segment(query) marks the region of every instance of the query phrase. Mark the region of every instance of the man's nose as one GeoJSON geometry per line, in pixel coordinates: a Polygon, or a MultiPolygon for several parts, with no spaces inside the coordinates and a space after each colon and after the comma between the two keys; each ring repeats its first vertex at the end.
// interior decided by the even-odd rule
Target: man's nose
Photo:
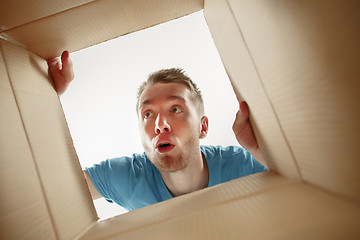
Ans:
{"type": "Polygon", "coordinates": [[[156,134],[158,134],[166,132],[170,132],[171,130],[170,124],[169,124],[164,116],[160,114],[158,114],[155,123],[155,129],[154,129],[156,134]]]}

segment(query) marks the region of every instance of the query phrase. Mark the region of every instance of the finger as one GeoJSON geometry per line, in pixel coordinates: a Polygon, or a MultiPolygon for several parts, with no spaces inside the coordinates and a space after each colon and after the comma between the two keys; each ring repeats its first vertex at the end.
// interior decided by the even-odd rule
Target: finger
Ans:
{"type": "Polygon", "coordinates": [[[239,111],[236,116],[236,118],[233,124],[232,129],[233,127],[233,133],[234,131],[235,135],[240,134],[245,127],[246,127],[247,123],[248,123],[246,119],[242,118],[239,113],[239,111]]]}
{"type": "Polygon", "coordinates": [[[237,133],[237,132],[241,132],[244,127],[245,127],[248,122],[248,117],[249,113],[248,108],[246,102],[245,103],[244,101],[239,103],[239,111],[237,112],[235,120],[233,126],[233,131],[237,133]]]}
{"type": "Polygon", "coordinates": [[[235,135],[237,140],[238,140],[239,144],[245,148],[250,151],[257,149],[258,146],[257,143],[256,139],[250,124],[248,121],[247,123],[243,129],[239,133],[235,135]]]}
{"type": "Polygon", "coordinates": [[[244,129],[248,123],[248,119],[244,117],[240,110],[239,110],[236,115],[236,117],[232,127],[233,131],[235,134],[236,135],[240,134],[244,129]]]}
{"type": "Polygon", "coordinates": [[[242,116],[247,119],[249,115],[249,109],[247,103],[244,101],[243,101],[239,103],[239,108],[242,116]]]}
{"type": "Polygon", "coordinates": [[[235,134],[236,138],[240,145],[247,149],[248,151],[254,150],[258,147],[257,142],[250,123],[249,120],[249,109],[247,103],[244,101],[239,103],[239,110],[237,114],[236,119],[233,126],[233,130],[235,134]]]}
{"type": "Polygon", "coordinates": [[[68,51],[64,51],[61,56],[62,66],[61,73],[65,81],[69,83],[70,82],[73,80],[74,76],[73,65],[71,60],[69,56],[69,52],[68,51]]]}

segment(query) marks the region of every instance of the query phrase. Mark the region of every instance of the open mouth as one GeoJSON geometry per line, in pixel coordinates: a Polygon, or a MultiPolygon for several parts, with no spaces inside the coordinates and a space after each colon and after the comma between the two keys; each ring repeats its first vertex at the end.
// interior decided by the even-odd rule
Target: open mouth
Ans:
{"type": "Polygon", "coordinates": [[[165,153],[170,151],[176,146],[169,143],[161,143],[157,146],[156,150],[157,148],[157,151],[161,153],[165,153]]]}
{"type": "Polygon", "coordinates": [[[161,144],[158,146],[159,148],[166,147],[170,146],[170,143],[164,143],[162,144],[161,144]]]}

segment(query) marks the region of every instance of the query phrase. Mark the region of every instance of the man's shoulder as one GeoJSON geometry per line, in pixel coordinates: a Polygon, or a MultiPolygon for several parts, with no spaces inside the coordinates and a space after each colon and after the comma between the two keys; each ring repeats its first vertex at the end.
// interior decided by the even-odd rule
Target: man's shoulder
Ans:
{"type": "Polygon", "coordinates": [[[246,149],[239,146],[229,146],[225,147],[219,146],[201,146],[202,153],[203,153],[206,159],[208,164],[210,177],[209,182],[209,186],[211,186],[237,178],[247,176],[247,175],[263,171],[266,171],[266,169],[252,157],[252,156],[246,149]]]}
{"type": "Polygon", "coordinates": [[[228,146],[224,147],[219,145],[215,146],[207,146],[201,145],[200,148],[206,159],[207,158],[227,158],[232,157],[239,154],[244,154],[245,149],[241,147],[237,146],[228,146]]]}
{"type": "Polygon", "coordinates": [[[201,150],[203,154],[209,165],[218,166],[218,167],[223,166],[238,168],[242,167],[245,165],[253,165],[253,162],[256,161],[252,156],[245,148],[238,146],[225,146],[227,147],[219,146],[201,146],[201,150]]]}
{"type": "Polygon", "coordinates": [[[134,154],[130,156],[126,156],[111,158],[105,160],[92,166],[85,169],[89,172],[91,170],[117,172],[120,170],[124,170],[129,169],[136,170],[134,171],[148,167],[150,165],[150,161],[149,161],[146,156],[144,152],[143,154],[134,154]]]}

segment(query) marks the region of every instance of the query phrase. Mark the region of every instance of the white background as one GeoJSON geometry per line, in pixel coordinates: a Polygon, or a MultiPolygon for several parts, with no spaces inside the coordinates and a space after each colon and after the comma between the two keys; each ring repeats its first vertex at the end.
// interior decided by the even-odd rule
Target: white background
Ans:
{"type": "MultiPolygon", "coordinates": [[[[69,127],[80,162],[83,168],[92,165],[108,158],[130,155],[143,152],[138,132],[137,119],[135,108],[137,89],[150,73],[164,68],[181,67],[198,86],[203,94],[205,105],[205,113],[209,118],[209,132],[207,137],[201,141],[201,145],[238,145],[231,129],[238,107],[237,101],[211,36],[202,11],[194,14],[112,40],[71,54],[75,70],[75,78],[67,91],[61,98],[62,103],[69,127]]],[[[109,204],[103,199],[94,201],[100,218],[104,219],[121,213],[124,210],[115,204],[109,204]]]]}

